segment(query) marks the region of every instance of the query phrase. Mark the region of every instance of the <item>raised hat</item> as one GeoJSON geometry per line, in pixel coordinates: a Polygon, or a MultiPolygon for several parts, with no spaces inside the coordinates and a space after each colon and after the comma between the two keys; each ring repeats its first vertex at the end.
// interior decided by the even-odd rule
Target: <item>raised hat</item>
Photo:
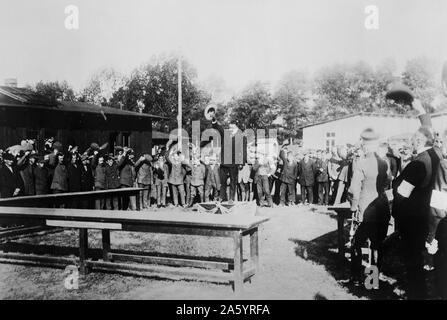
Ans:
{"type": "Polygon", "coordinates": [[[361,134],[361,139],[364,141],[375,141],[379,139],[379,134],[376,132],[375,132],[373,128],[367,128],[363,130],[361,134]]]}
{"type": "Polygon", "coordinates": [[[401,83],[394,83],[385,95],[386,99],[391,99],[398,103],[403,103],[407,105],[411,105],[414,99],[414,97],[413,93],[409,87],[401,83]]]}
{"type": "Polygon", "coordinates": [[[217,108],[216,105],[211,104],[207,106],[204,111],[205,118],[210,121],[213,119],[209,116],[209,111],[211,110],[215,110],[213,111],[217,112],[217,108]]]}

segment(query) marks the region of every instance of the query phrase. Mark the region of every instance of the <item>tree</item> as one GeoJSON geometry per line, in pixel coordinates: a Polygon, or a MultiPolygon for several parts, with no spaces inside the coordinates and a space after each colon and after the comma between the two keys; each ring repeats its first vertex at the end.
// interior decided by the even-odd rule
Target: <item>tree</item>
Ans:
{"type": "Polygon", "coordinates": [[[112,68],[106,68],[99,70],[92,75],[87,85],[81,93],[81,100],[87,102],[95,104],[104,106],[109,105],[110,100],[115,92],[125,84],[125,78],[119,73],[112,68]]]}
{"type": "Polygon", "coordinates": [[[385,99],[385,94],[394,80],[394,74],[396,67],[393,60],[386,60],[375,70],[367,64],[363,62],[349,65],[337,65],[327,68],[321,70],[316,77],[314,90],[317,96],[316,105],[314,114],[324,119],[332,118],[337,116],[360,112],[380,112],[403,113],[407,112],[406,108],[391,101],[385,99]]]}
{"type": "Polygon", "coordinates": [[[409,87],[414,93],[424,104],[429,105],[434,98],[436,94],[437,88],[435,80],[435,63],[427,58],[423,57],[419,57],[409,60],[407,63],[404,71],[402,74],[402,79],[403,83],[409,87]]]}
{"type": "Polygon", "coordinates": [[[74,92],[72,88],[70,87],[66,81],[58,82],[60,81],[51,82],[47,82],[39,81],[35,86],[30,88],[37,93],[49,97],[53,101],[75,101],[76,97],[74,92]]]}
{"type": "Polygon", "coordinates": [[[284,134],[287,136],[297,137],[298,133],[298,127],[307,121],[307,116],[308,114],[306,108],[308,84],[307,76],[304,72],[296,71],[292,71],[285,74],[280,80],[273,97],[274,103],[280,109],[279,116],[283,119],[281,126],[284,130],[284,134]]]}
{"type": "MultiPolygon", "coordinates": [[[[143,106],[141,112],[164,116],[168,118],[166,125],[172,129],[177,127],[178,101],[178,73],[177,64],[178,60],[176,56],[173,55],[169,56],[164,56],[154,57],[151,62],[142,65],[134,70],[129,78],[124,85],[114,92],[110,101],[111,106],[139,112],[139,105],[143,106]]],[[[197,73],[193,66],[187,61],[182,59],[182,124],[186,130],[190,129],[192,120],[203,118],[203,110],[210,100],[210,96],[204,90],[200,89],[197,83],[197,73]]]]}
{"type": "Polygon", "coordinates": [[[241,130],[250,129],[255,129],[262,128],[267,129],[272,128],[272,123],[276,118],[279,111],[277,107],[273,104],[273,100],[266,84],[261,82],[255,82],[246,87],[240,95],[239,97],[233,97],[231,101],[226,105],[228,112],[228,119],[230,123],[235,123],[241,130]]]}

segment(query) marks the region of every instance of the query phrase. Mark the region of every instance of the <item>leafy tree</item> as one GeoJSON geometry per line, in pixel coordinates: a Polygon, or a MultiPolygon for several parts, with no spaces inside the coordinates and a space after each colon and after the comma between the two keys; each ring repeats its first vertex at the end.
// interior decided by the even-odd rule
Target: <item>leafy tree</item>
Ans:
{"type": "Polygon", "coordinates": [[[81,97],[80,100],[98,105],[104,106],[109,105],[110,100],[113,94],[120,88],[125,84],[125,80],[123,76],[112,68],[107,68],[96,71],[91,77],[87,85],[81,93],[81,97]]]}
{"type": "Polygon", "coordinates": [[[70,87],[66,81],[58,82],[60,81],[51,82],[46,82],[40,81],[33,87],[29,88],[33,90],[37,93],[49,97],[53,101],[75,101],[76,97],[74,92],[71,86],[70,87]]]}
{"type": "Polygon", "coordinates": [[[240,129],[244,130],[249,128],[254,129],[262,128],[267,129],[272,127],[272,123],[276,118],[279,111],[278,107],[273,104],[273,100],[266,84],[261,82],[255,82],[246,87],[238,97],[233,97],[231,101],[226,106],[228,110],[228,121],[237,125],[240,129]]]}
{"type": "MultiPolygon", "coordinates": [[[[169,119],[165,125],[172,129],[177,127],[178,101],[178,80],[177,57],[172,55],[167,57],[164,56],[154,57],[151,62],[142,65],[134,70],[129,78],[124,85],[114,92],[110,101],[110,104],[115,107],[120,107],[127,110],[138,111],[139,105],[143,106],[142,112],[168,117],[169,119]]],[[[190,129],[192,120],[203,118],[203,110],[210,100],[210,96],[198,86],[196,70],[186,60],[182,60],[182,124],[188,130],[190,129]]]]}
{"type": "Polygon", "coordinates": [[[285,74],[280,80],[273,97],[274,103],[280,110],[279,114],[283,121],[280,125],[283,128],[282,133],[286,136],[297,137],[298,133],[298,126],[304,124],[308,119],[308,112],[306,109],[307,93],[309,85],[307,76],[304,72],[296,71],[292,71],[285,74]]]}
{"type": "Polygon", "coordinates": [[[435,63],[427,58],[423,57],[420,57],[409,60],[407,63],[404,71],[402,74],[402,80],[404,84],[410,87],[410,88],[415,94],[424,104],[429,105],[435,96],[438,88],[437,88],[435,80],[435,63]]]}

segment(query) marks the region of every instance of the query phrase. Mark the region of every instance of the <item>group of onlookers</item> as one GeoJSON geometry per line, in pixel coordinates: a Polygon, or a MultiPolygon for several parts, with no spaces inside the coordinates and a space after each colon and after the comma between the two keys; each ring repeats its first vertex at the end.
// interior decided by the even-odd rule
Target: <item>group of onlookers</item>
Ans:
{"type": "Polygon", "coordinates": [[[351,204],[353,233],[351,245],[351,280],[357,284],[362,284],[362,247],[370,243],[371,257],[369,262],[377,267],[379,271],[383,270],[383,257],[387,255],[387,236],[391,217],[394,217],[395,234],[400,241],[397,251],[403,256],[406,269],[406,294],[409,299],[425,299],[429,297],[447,298],[447,161],[442,139],[432,131],[430,119],[419,100],[415,100],[412,107],[419,112],[422,125],[411,138],[411,147],[403,149],[400,157],[384,153],[388,148],[379,142],[379,134],[370,128],[365,129],[361,134],[362,154],[352,162],[353,170],[348,189],[348,198],[351,204]],[[428,272],[434,272],[434,295],[429,295],[428,272]],[[438,201],[433,201],[432,194],[438,194],[438,201]]]}

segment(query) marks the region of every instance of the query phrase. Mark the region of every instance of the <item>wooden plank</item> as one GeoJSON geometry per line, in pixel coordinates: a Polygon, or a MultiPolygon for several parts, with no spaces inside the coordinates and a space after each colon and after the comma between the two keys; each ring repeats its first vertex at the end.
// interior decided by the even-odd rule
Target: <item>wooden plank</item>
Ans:
{"type": "Polygon", "coordinates": [[[76,192],[71,192],[56,194],[51,194],[28,196],[14,197],[8,198],[4,198],[0,199],[0,204],[13,201],[14,202],[22,201],[39,200],[37,201],[60,199],[74,199],[88,197],[96,197],[100,198],[103,197],[107,197],[115,195],[119,195],[128,194],[135,195],[146,188],[118,188],[116,189],[111,189],[90,191],[76,192]]]}
{"type": "Polygon", "coordinates": [[[80,260],[80,273],[85,275],[87,271],[86,267],[86,263],[88,247],[88,229],[82,228],[80,229],[79,230],[79,248],[80,256],[79,254],[80,260]]]}
{"type": "Polygon", "coordinates": [[[211,279],[215,281],[232,281],[232,274],[220,271],[205,270],[199,269],[193,269],[163,266],[152,265],[132,264],[111,262],[93,261],[89,261],[86,262],[90,270],[122,272],[127,271],[142,273],[147,273],[151,276],[178,280],[183,279],[211,279]]]}
{"type": "Polygon", "coordinates": [[[78,228],[97,229],[118,230],[122,230],[122,224],[116,223],[106,223],[96,222],[82,221],[60,220],[46,220],[46,225],[50,226],[70,228],[78,228]]]}
{"type": "Polygon", "coordinates": [[[0,252],[0,259],[4,259],[0,262],[13,262],[17,263],[24,262],[34,262],[39,265],[51,265],[56,264],[65,265],[76,264],[77,260],[76,258],[57,257],[51,256],[45,256],[33,254],[10,253],[0,252]]]}
{"type": "Polygon", "coordinates": [[[337,228],[338,248],[338,256],[340,259],[344,259],[345,257],[345,246],[344,227],[344,223],[345,219],[342,215],[338,215],[337,218],[337,228]]]}
{"type": "Polygon", "coordinates": [[[234,273],[233,271],[234,277],[234,291],[237,293],[241,293],[243,289],[243,245],[242,236],[241,232],[234,232],[234,237],[233,235],[234,243],[234,273]]]}
{"type": "Polygon", "coordinates": [[[109,253],[111,248],[110,239],[110,230],[102,230],[102,239],[103,255],[103,259],[104,261],[108,261],[109,259],[109,253]]]}
{"type": "Polygon", "coordinates": [[[250,236],[250,252],[251,262],[256,271],[257,271],[259,263],[259,254],[258,235],[258,228],[254,228],[251,233],[250,236]]]}
{"type": "Polygon", "coordinates": [[[123,231],[140,232],[157,233],[174,234],[195,235],[215,237],[232,237],[234,232],[233,230],[212,228],[208,228],[201,226],[197,227],[189,226],[182,227],[182,226],[171,225],[145,224],[123,224],[123,231]]]}
{"type": "Polygon", "coordinates": [[[239,215],[201,215],[194,212],[177,212],[149,213],[108,210],[74,209],[56,208],[38,208],[16,207],[0,207],[0,218],[7,218],[34,219],[46,219],[75,220],[103,222],[158,224],[163,225],[163,224],[196,227],[200,226],[209,227],[216,227],[228,229],[250,229],[269,220],[267,217],[239,215]]]}
{"type": "Polygon", "coordinates": [[[143,255],[131,255],[127,254],[109,253],[109,260],[124,261],[129,261],[141,263],[174,266],[188,267],[205,268],[212,269],[229,270],[232,265],[231,263],[226,262],[210,261],[194,259],[164,257],[162,257],[143,255]]]}
{"type": "Polygon", "coordinates": [[[50,229],[49,228],[44,226],[28,226],[30,227],[23,226],[19,226],[21,227],[8,228],[0,231],[0,238],[10,237],[14,237],[24,235],[28,235],[46,230],[50,229]]]}

